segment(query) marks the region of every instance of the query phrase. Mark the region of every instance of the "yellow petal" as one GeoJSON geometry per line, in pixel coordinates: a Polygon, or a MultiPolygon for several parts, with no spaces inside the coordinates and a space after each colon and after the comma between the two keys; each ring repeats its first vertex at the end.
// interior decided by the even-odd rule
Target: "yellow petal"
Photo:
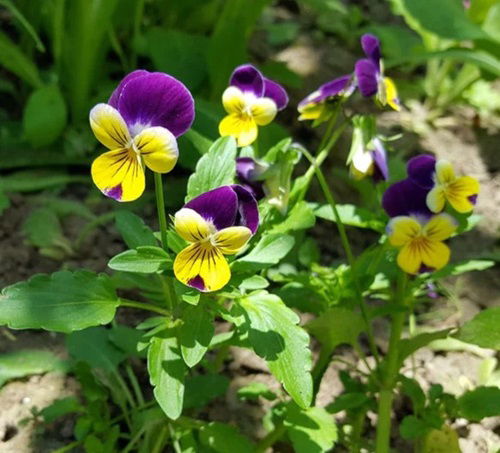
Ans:
{"type": "Polygon", "coordinates": [[[165,128],[157,126],[144,129],[139,134],[134,137],[134,143],[144,160],[145,165],[153,171],[160,173],[166,173],[172,170],[176,163],[178,158],[178,149],[176,139],[172,133],[165,128]]]}
{"type": "Polygon", "coordinates": [[[470,201],[469,197],[479,193],[479,182],[474,178],[467,176],[463,176],[448,184],[446,191],[446,196],[450,204],[457,212],[464,213],[469,212],[474,208],[474,204],[470,201]]]}
{"type": "Polygon", "coordinates": [[[97,187],[106,195],[122,202],[131,201],[135,200],[141,196],[145,188],[145,179],[144,170],[141,164],[139,156],[134,152],[128,149],[117,149],[119,150],[110,151],[103,154],[96,158],[92,164],[91,171],[93,180],[97,187]]]}
{"type": "Polygon", "coordinates": [[[419,222],[414,218],[407,216],[398,216],[391,219],[387,226],[387,229],[391,245],[399,247],[409,243],[415,238],[420,235],[422,228],[419,222]]]}
{"type": "Polygon", "coordinates": [[[422,256],[421,258],[420,248],[416,242],[412,241],[401,248],[397,257],[397,262],[401,269],[410,274],[416,274],[419,270],[421,266],[422,262],[422,256]]]}
{"type": "Polygon", "coordinates": [[[189,242],[197,242],[208,238],[211,232],[210,226],[200,214],[193,210],[188,208],[183,208],[175,214],[174,223],[175,230],[181,237],[189,242]]]}
{"type": "Polygon", "coordinates": [[[235,254],[245,245],[252,235],[250,228],[239,226],[226,228],[219,231],[214,235],[214,245],[224,254],[235,254]]]}
{"type": "Polygon", "coordinates": [[[438,270],[445,266],[448,262],[450,258],[450,250],[448,246],[441,242],[437,241],[432,241],[428,240],[422,242],[421,247],[421,252],[422,262],[428,267],[438,270]]]}
{"type": "Polygon", "coordinates": [[[456,179],[455,174],[452,164],[446,160],[441,159],[437,161],[435,168],[436,176],[436,182],[440,184],[444,184],[452,182],[456,179]]]}
{"type": "Polygon", "coordinates": [[[208,242],[200,243],[199,242],[189,246],[183,250],[176,256],[173,267],[176,278],[183,283],[204,292],[216,291],[222,288],[229,282],[231,275],[229,266],[223,254],[208,242]]]}
{"type": "Polygon", "coordinates": [[[393,109],[400,112],[400,107],[398,97],[397,89],[395,84],[393,80],[389,77],[385,77],[384,79],[385,99],[386,103],[393,109]]]}
{"type": "Polygon", "coordinates": [[[443,213],[431,218],[428,223],[424,226],[423,230],[423,234],[429,239],[433,241],[442,241],[449,238],[454,232],[457,228],[457,223],[455,219],[451,216],[447,214],[443,213]]]}
{"type": "Polygon", "coordinates": [[[223,106],[227,113],[241,113],[245,108],[247,101],[243,92],[238,88],[234,86],[229,86],[224,92],[222,98],[223,106]]]}
{"type": "Polygon", "coordinates": [[[436,213],[441,212],[444,208],[445,202],[446,200],[444,187],[440,185],[436,185],[434,188],[429,191],[426,197],[426,202],[427,206],[432,212],[436,213]]]}
{"type": "Polygon", "coordinates": [[[236,138],[238,143],[237,143],[239,147],[247,146],[254,142],[257,137],[258,131],[255,121],[250,117],[246,115],[230,114],[221,121],[219,125],[219,132],[221,136],[232,136],[236,138]]]}
{"type": "Polygon", "coordinates": [[[90,112],[89,118],[91,127],[96,137],[103,145],[112,150],[119,148],[123,148],[127,147],[131,139],[126,123],[118,111],[108,104],[100,103],[95,106],[90,112]]]}
{"type": "Polygon", "coordinates": [[[324,114],[325,108],[325,103],[310,103],[298,108],[300,114],[299,121],[306,120],[314,120],[320,118],[324,114]]]}
{"type": "Polygon", "coordinates": [[[251,104],[250,112],[256,124],[262,126],[269,124],[275,117],[277,113],[277,105],[272,99],[264,97],[265,98],[259,98],[253,101],[251,104]]]}

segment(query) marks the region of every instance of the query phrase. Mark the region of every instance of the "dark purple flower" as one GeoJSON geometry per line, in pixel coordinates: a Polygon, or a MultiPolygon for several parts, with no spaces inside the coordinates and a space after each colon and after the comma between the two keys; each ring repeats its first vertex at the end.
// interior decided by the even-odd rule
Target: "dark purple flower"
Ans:
{"type": "Polygon", "coordinates": [[[416,184],[425,189],[431,189],[434,185],[434,179],[436,160],[434,156],[425,154],[414,157],[407,162],[407,169],[408,177],[416,184]]]}
{"type": "Polygon", "coordinates": [[[429,216],[433,213],[427,208],[426,199],[428,190],[421,187],[414,183],[411,179],[408,178],[391,185],[384,193],[382,201],[383,208],[390,217],[415,215],[418,216],[429,216]]]}
{"type": "Polygon", "coordinates": [[[264,182],[258,178],[266,169],[266,167],[256,162],[253,158],[247,157],[236,158],[236,176],[239,183],[249,191],[252,193],[256,200],[259,200],[265,197],[264,186],[264,182]]]}

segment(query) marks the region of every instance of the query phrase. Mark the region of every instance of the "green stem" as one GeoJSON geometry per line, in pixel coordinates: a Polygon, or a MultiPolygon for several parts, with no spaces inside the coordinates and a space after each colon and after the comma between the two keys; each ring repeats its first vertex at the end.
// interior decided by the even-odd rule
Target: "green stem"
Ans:
{"type": "Polygon", "coordinates": [[[361,410],[353,415],[352,426],[352,430],[350,442],[350,453],[359,453],[361,450],[361,435],[362,435],[366,412],[365,410],[361,410]]]}
{"type": "Polygon", "coordinates": [[[144,405],[145,401],[139,383],[130,363],[127,362],[125,366],[126,371],[128,378],[130,382],[136,398],[138,405],[140,406],[144,405]]]}
{"type": "Polygon", "coordinates": [[[316,161],[307,150],[303,150],[304,154],[314,167],[315,173],[324,195],[332,209],[335,220],[339,233],[342,245],[346,255],[351,271],[352,278],[354,285],[361,312],[367,328],[367,334],[371,352],[378,363],[379,357],[371,324],[368,317],[368,308],[362,294],[359,284],[355,267],[355,259],[347,235],[345,228],[338,211],[336,202],[330,189],[327,183],[323,173],[316,161]]]}
{"type": "Polygon", "coordinates": [[[149,303],[132,301],[127,299],[120,298],[120,306],[127,307],[135,308],[144,310],[148,310],[162,315],[167,316],[169,315],[168,311],[149,303]]]}
{"type": "Polygon", "coordinates": [[[265,436],[257,445],[254,451],[256,453],[263,453],[270,447],[280,439],[286,431],[286,426],[282,423],[278,423],[272,431],[265,436]]]}
{"type": "Polygon", "coordinates": [[[168,425],[162,427],[156,441],[151,453],[161,453],[164,446],[166,440],[169,434],[169,430],[168,425]]]}
{"type": "Polygon", "coordinates": [[[161,237],[161,241],[163,249],[168,253],[167,221],[166,216],[162,178],[161,174],[154,172],[155,190],[159,224],[161,237]]]}
{"type": "MultiPolygon", "coordinates": [[[[391,413],[394,394],[394,388],[396,384],[400,366],[399,353],[399,345],[407,314],[406,311],[397,311],[392,317],[389,344],[386,360],[383,370],[382,384],[379,396],[378,405],[378,415],[376,435],[376,453],[389,453],[390,445],[391,417],[391,413]]],[[[407,279],[407,275],[401,272],[396,293],[395,303],[399,305],[405,305],[405,298],[407,279]]]]}
{"type": "Polygon", "coordinates": [[[137,60],[137,54],[136,50],[137,46],[137,42],[139,38],[141,24],[143,16],[144,10],[144,6],[145,0],[138,0],[136,3],[136,7],[134,15],[133,31],[132,52],[130,60],[130,64],[132,69],[136,68],[137,60]]]}

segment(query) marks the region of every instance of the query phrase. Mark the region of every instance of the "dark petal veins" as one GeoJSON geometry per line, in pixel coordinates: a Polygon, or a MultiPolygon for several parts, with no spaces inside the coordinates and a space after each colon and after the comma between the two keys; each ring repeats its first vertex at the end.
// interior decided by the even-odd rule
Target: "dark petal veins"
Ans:
{"type": "Polygon", "coordinates": [[[107,103],[115,108],[118,108],[118,101],[121,94],[126,84],[133,79],[146,75],[151,74],[145,70],[135,70],[123,78],[116,89],[113,92],[107,103]]]}
{"type": "Polygon", "coordinates": [[[264,93],[264,78],[259,70],[252,65],[247,64],[237,67],[232,74],[228,85],[235,86],[244,92],[251,92],[257,97],[262,97],[264,93]]]}
{"type": "Polygon", "coordinates": [[[355,73],[359,89],[361,93],[364,97],[370,97],[376,94],[378,90],[378,80],[379,72],[377,67],[371,60],[367,59],[361,59],[356,62],[355,67],[355,73]]]}
{"type": "Polygon", "coordinates": [[[390,186],[384,193],[382,201],[383,208],[390,217],[394,217],[402,215],[423,215],[425,216],[432,215],[426,204],[426,196],[429,191],[421,187],[414,183],[409,179],[405,179],[390,186]]]}
{"type": "Polygon", "coordinates": [[[200,214],[204,219],[213,223],[215,227],[219,230],[235,225],[238,209],[238,197],[235,191],[229,186],[223,186],[202,194],[189,201],[184,207],[192,209],[200,214]]]}
{"type": "Polygon", "coordinates": [[[407,169],[408,177],[416,184],[426,189],[430,189],[434,186],[434,182],[433,177],[435,172],[435,168],[436,160],[434,156],[430,155],[419,155],[409,160],[407,164],[407,169]]]}

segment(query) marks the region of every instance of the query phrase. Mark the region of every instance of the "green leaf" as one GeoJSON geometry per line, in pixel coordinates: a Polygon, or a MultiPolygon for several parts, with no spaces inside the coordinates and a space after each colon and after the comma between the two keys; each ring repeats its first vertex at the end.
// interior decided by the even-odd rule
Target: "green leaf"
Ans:
{"type": "Polygon", "coordinates": [[[90,182],[87,176],[75,175],[55,171],[37,170],[27,170],[13,173],[0,179],[0,188],[6,192],[31,192],[64,185],[74,182],[86,183],[90,182]]]}
{"type": "Polygon", "coordinates": [[[431,429],[424,421],[417,417],[413,415],[409,415],[404,417],[399,427],[399,431],[402,438],[408,440],[412,439],[416,439],[422,437],[431,429]]]}
{"type": "Polygon", "coordinates": [[[115,219],[117,228],[127,246],[131,249],[135,249],[140,246],[157,246],[158,244],[153,232],[143,221],[140,217],[129,211],[123,210],[116,211],[115,219]]]}
{"type": "Polygon", "coordinates": [[[203,135],[192,128],[186,132],[184,136],[191,142],[198,152],[202,155],[206,154],[210,148],[213,144],[212,140],[208,139],[203,135]]]}
{"type": "Polygon", "coordinates": [[[399,354],[399,359],[401,363],[409,356],[415,352],[419,349],[427,345],[433,341],[445,338],[448,336],[452,329],[445,329],[440,331],[432,332],[427,332],[419,334],[413,337],[408,339],[404,339],[400,341],[399,354]]]}
{"type": "Polygon", "coordinates": [[[213,315],[207,309],[203,303],[201,303],[195,306],[191,305],[186,308],[183,314],[183,322],[180,327],[179,334],[179,339],[181,347],[182,356],[186,364],[190,367],[195,366],[203,357],[206,352],[214,334],[213,315]]]}
{"type": "Polygon", "coordinates": [[[451,428],[449,426],[443,425],[441,429],[432,429],[425,434],[420,447],[416,453],[462,453],[459,443],[459,438],[457,433],[451,428]]]}
{"type": "Polygon", "coordinates": [[[281,233],[285,233],[292,231],[307,229],[313,227],[315,223],[315,215],[312,209],[307,202],[301,201],[294,206],[287,216],[284,221],[273,227],[270,231],[271,234],[281,233]]]}
{"type": "MultiPolygon", "coordinates": [[[[143,333],[138,328],[133,328],[122,325],[115,325],[108,333],[109,339],[116,347],[125,352],[127,356],[136,357],[141,357],[144,355],[138,352],[138,344],[143,338],[143,333]]],[[[162,322],[165,323],[165,318],[161,317],[162,322]]]]}
{"type": "Polygon", "coordinates": [[[365,404],[371,400],[365,393],[355,392],[348,392],[340,395],[330,404],[326,408],[328,412],[334,414],[344,410],[350,410],[355,409],[365,404]]]}
{"type": "Polygon", "coordinates": [[[476,315],[473,319],[465,323],[460,329],[458,333],[455,337],[464,342],[477,345],[484,348],[500,350],[500,307],[493,307],[482,311],[476,315]]]}
{"type": "Polygon", "coordinates": [[[458,405],[461,416],[469,420],[478,421],[486,417],[496,416],[500,416],[500,388],[496,387],[479,387],[462,395],[458,400],[458,405]]]}
{"type": "Polygon", "coordinates": [[[365,327],[365,324],[361,316],[357,313],[344,308],[333,307],[308,323],[305,328],[321,342],[323,346],[329,350],[333,350],[337,346],[341,344],[348,344],[352,345],[356,343],[358,337],[365,327]]]}
{"type": "Polygon", "coordinates": [[[469,260],[456,263],[450,263],[440,270],[433,273],[432,278],[436,280],[449,276],[453,276],[458,275],[469,272],[476,271],[481,271],[489,268],[494,266],[495,262],[491,260],[469,260]]]}
{"type": "Polygon", "coordinates": [[[249,439],[238,432],[238,430],[234,427],[226,424],[215,422],[211,422],[211,423],[201,428],[199,432],[201,443],[216,453],[251,453],[255,451],[253,446],[249,439]]]}
{"type": "Polygon", "coordinates": [[[42,84],[37,68],[33,61],[24,54],[19,47],[14,44],[7,35],[0,31],[0,64],[8,70],[34,87],[40,87],[42,84]]]}
{"type": "Polygon", "coordinates": [[[337,429],[333,417],[325,409],[317,407],[313,407],[305,409],[301,409],[294,404],[290,404],[287,409],[285,423],[289,437],[296,452],[320,453],[330,451],[337,440],[337,429]]]}
{"type": "Polygon", "coordinates": [[[156,246],[140,246],[133,250],[128,250],[121,253],[112,258],[107,265],[113,270],[140,273],[154,273],[172,266],[172,261],[168,254],[162,249],[156,246]]]}
{"type": "Polygon", "coordinates": [[[245,279],[240,283],[239,287],[240,289],[249,290],[265,289],[269,286],[269,282],[264,278],[258,275],[254,275],[250,277],[245,279]]]}
{"type": "Polygon", "coordinates": [[[24,137],[35,147],[40,147],[49,145],[55,141],[62,133],[66,125],[67,117],[67,111],[64,99],[59,89],[56,85],[50,85],[39,88],[32,93],[28,100],[23,113],[23,123],[24,137]]]}
{"type": "Polygon", "coordinates": [[[260,397],[272,401],[276,399],[277,395],[269,389],[267,385],[261,382],[255,381],[247,385],[238,389],[237,394],[240,399],[245,400],[256,400],[260,397]]]}
{"type": "Polygon", "coordinates": [[[40,411],[40,415],[43,419],[44,422],[49,424],[52,423],[61,417],[73,413],[84,412],[84,409],[75,396],[69,396],[69,397],[58,399],[48,406],[44,408],[40,411]]]}
{"type": "Polygon", "coordinates": [[[150,377],[150,381],[154,388],[154,395],[158,403],[167,416],[175,421],[182,413],[184,396],[184,381],[187,371],[187,369],[181,356],[177,339],[172,330],[163,331],[163,336],[156,336],[151,339],[150,346],[148,350],[148,370],[150,377]]]}
{"type": "Polygon", "coordinates": [[[0,355],[0,388],[9,380],[20,378],[35,374],[40,374],[52,371],[66,371],[66,366],[65,362],[51,352],[43,350],[38,350],[27,349],[20,350],[6,354],[0,355]]]}
{"type": "MultiPolygon", "coordinates": [[[[341,221],[346,225],[362,228],[372,229],[378,232],[384,232],[385,225],[375,213],[367,209],[348,204],[339,204],[337,208],[341,221]]],[[[315,209],[314,213],[318,217],[335,222],[335,218],[332,209],[330,205],[323,205],[315,209]]]]}
{"type": "Polygon", "coordinates": [[[233,269],[236,271],[242,270],[246,271],[263,269],[277,263],[288,254],[293,247],[296,240],[291,235],[278,234],[264,235],[255,246],[248,254],[237,260],[233,263],[233,269]]]}
{"type": "Polygon", "coordinates": [[[185,388],[186,386],[185,395],[184,406],[186,409],[193,408],[203,408],[215,398],[225,395],[231,381],[225,375],[219,375],[209,374],[207,375],[195,375],[186,379],[185,388]]]}
{"type": "Polygon", "coordinates": [[[232,184],[234,180],[236,168],[236,161],[235,163],[237,149],[235,140],[231,137],[221,137],[212,145],[207,153],[201,157],[196,166],[196,170],[190,177],[188,181],[186,202],[203,193],[221,186],[232,184]]]}
{"type": "Polygon", "coordinates": [[[267,361],[271,371],[282,384],[298,405],[305,408],[311,404],[312,396],[311,359],[311,352],[309,348],[309,335],[298,325],[299,317],[281,301],[279,297],[262,291],[248,296],[241,299],[240,304],[244,311],[247,324],[249,342],[256,353],[267,361]]]}
{"type": "Polygon", "coordinates": [[[465,9],[460,1],[454,0],[440,0],[438,9],[434,0],[421,0],[417,1],[409,0],[403,0],[404,5],[408,13],[419,22],[420,26],[429,31],[443,38],[462,41],[478,39],[487,37],[486,33],[478,26],[471,21],[466,15],[465,9]]]}
{"type": "Polygon", "coordinates": [[[71,356],[76,360],[85,362],[91,366],[91,368],[96,368],[108,371],[112,371],[126,358],[126,354],[112,343],[109,338],[109,331],[102,327],[95,327],[72,333],[66,338],[66,345],[71,356]]]}
{"type": "Polygon", "coordinates": [[[0,297],[0,325],[7,325],[11,328],[18,329],[43,329],[67,333],[93,326],[109,323],[114,317],[116,309],[119,305],[120,301],[116,294],[108,276],[82,270],[74,272],[60,271],[50,275],[42,274],[35,275],[28,281],[17,283],[4,289],[0,297]]]}

